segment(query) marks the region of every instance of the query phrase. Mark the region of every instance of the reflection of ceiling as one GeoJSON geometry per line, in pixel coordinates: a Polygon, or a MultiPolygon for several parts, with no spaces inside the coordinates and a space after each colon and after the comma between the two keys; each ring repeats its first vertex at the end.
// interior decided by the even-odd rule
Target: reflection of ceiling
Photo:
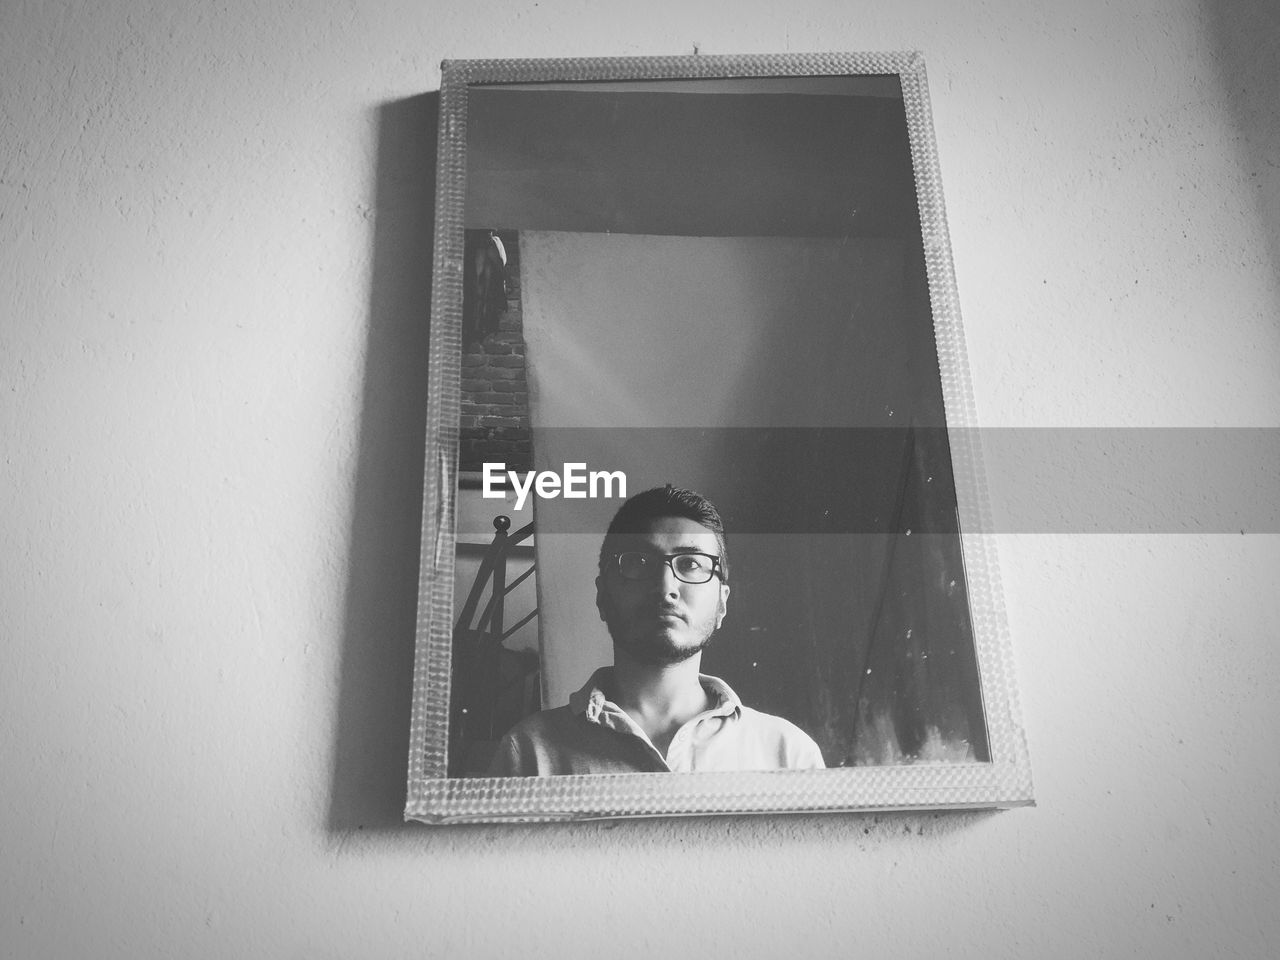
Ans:
{"type": "Polygon", "coordinates": [[[467,226],[480,227],[699,236],[783,236],[918,237],[919,229],[903,103],[878,91],[872,96],[830,95],[620,92],[476,87],[468,93],[467,226]]]}
{"type": "MultiPolygon", "coordinates": [[[[753,93],[824,94],[854,96],[876,96],[902,99],[901,83],[897,75],[867,75],[714,78],[545,83],[537,84],[537,91],[611,92],[706,93],[746,94],[753,93]]],[[[484,89],[529,90],[530,84],[486,84],[484,89]]]]}

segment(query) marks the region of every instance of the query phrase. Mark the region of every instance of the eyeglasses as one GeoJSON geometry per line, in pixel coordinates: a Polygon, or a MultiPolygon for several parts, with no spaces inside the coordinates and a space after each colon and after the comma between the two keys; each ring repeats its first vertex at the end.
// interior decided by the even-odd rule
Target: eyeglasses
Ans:
{"type": "Polygon", "coordinates": [[[636,581],[652,580],[661,576],[663,564],[669,566],[677,579],[685,583],[696,584],[706,583],[718,574],[723,579],[723,574],[719,569],[720,557],[698,552],[685,552],[667,555],[645,552],[623,552],[612,555],[613,564],[619,575],[625,579],[636,581]]]}

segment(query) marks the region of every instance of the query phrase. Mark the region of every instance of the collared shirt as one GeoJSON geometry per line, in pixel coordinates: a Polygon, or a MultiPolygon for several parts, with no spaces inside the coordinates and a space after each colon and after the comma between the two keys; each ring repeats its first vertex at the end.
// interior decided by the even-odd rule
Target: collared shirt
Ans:
{"type": "Polygon", "coordinates": [[[631,717],[603,694],[613,668],[598,669],[583,687],[571,696],[568,705],[527,716],[501,739],[489,771],[490,776],[540,776],[650,772],[692,772],[823,768],[824,763],[817,743],[790,721],[746,707],[724,681],[706,674],[698,677],[713,706],[679,727],[664,756],[631,717]]]}

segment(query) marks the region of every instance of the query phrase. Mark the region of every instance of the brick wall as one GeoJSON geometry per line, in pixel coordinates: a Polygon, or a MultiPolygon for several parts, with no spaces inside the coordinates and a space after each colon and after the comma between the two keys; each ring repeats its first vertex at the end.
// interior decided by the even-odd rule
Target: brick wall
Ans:
{"type": "Polygon", "coordinates": [[[532,457],[521,304],[518,235],[515,231],[495,230],[507,251],[507,309],[500,319],[497,331],[487,334],[482,341],[471,340],[463,344],[461,379],[462,386],[459,461],[459,471],[481,471],[485,462],[504,462],[508,469],[526,471],[532,468],[532,457]]]}

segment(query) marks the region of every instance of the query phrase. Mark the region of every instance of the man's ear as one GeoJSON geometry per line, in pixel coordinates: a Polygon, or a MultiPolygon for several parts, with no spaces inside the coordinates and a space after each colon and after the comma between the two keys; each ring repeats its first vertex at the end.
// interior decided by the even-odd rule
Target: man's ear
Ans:
{"type": "Polygon", "coordinates": [[[720,584],[720,593],[716,621],[716,629],[718,629],[727,613],[727,601],[730,591],[729,584],[722,581],[720,584]]]}
{"type": "Polygon", "coordinates": [[[608,619],[606,610],[607,604],[607,599],[604,589],[603,577],[599,575],[595,578],[596,594],[596,605],[598,613],[602,622],[608,623],[608,619]]]}

